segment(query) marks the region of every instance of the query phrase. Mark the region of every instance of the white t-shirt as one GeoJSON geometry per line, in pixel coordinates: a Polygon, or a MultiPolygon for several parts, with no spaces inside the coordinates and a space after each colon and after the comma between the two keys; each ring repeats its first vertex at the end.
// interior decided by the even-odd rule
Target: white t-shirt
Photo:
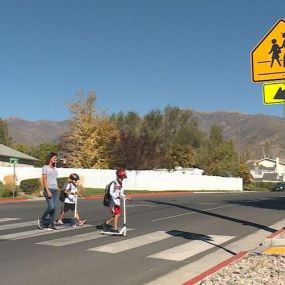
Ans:
{"type": "Polygon", "coordinates": [[[125,197],[124,192],[124,190],[121,184],[120,185],[118,181],[115,181],[115,183],[112,183],[110,187],[111,203],[110,207],[116,206],[114,205],[120,206],[120,199],[121,197],[125,197]]]}
{"type": "Polygon", "coordinates": [[[55,166],[54,168],[53,168],[48,165],[44,165],[42,168],[42,174],[45,175],[46,175],[47,184],[49,189],[56,189],[58,188],[57,181],[58,172],[55,166]]]}
{"type": "Polygon", "coordinates": [[[66,189],[69,190],[67,195],[64,201],[64,203],[73,204],[74,204],[76,200],[76,196],[75,193],[77,193],[77,188],[74,184],[70,182],[70,183],[67,184],[66,189]]]}

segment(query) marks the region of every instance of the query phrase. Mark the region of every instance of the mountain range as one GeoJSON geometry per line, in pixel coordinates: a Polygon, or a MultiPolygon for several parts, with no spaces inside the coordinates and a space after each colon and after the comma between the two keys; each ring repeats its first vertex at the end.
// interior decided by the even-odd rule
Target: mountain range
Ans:
{"type": "MultiPolygon", "coordinates": [[[[258,159],[266,156],[273,157],[279,156],[281,158],[285,158],[285,119],[278,117],[265,115],[261,114],[253,115],[236,112],[228,112],[224,111],[212,112],[207,112],[193,111],[194,115],[199,120],[200,129],[207,133],[212,125],[215,124],[222,127],[225,139],[233,139],[237,152],[241,155],[246,151],[250,159],[258,159]]],[[[69,120],[59,121],[42,120],[36,121],[29,121],[19,118],[11,117],[7,119],[9,135],[12,139],[12,143],[18,144],[22,143],[32,146],[36,146],[42,143],[49,142],[57,142],[62,134],[69,129],[69,120]]]]}

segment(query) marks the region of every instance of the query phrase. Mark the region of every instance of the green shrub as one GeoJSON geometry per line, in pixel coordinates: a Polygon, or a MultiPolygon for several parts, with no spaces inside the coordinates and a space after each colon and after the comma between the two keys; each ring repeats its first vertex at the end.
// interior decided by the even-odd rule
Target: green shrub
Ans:
{"type": "Polygon", "coordinates": [[[34,179],[30,179],[22,180],[20,183],[20,190],[26,194],[35,194],[40,192],[42,185],[41,180],[38,178],[34,179]]]}
{"type": "MultiPolygon", "coordinates": [[[[59,192],[63,187],[64,185],[68,180],[68,177],[59,177],[61,178],[57,178],[59,192]]],[[[83,187],[82,186],[81,184],[80,186],[80,180],[78,181],[76,187],[77,185],[78,192],[80,195],[85,196],[85,191],[83,187]]]]}
{"type": "Polygon", "coordinates": [[[244,185],[244,190],[247,191],[269,191],[271,190],[274,183],[270,182],[251,182],[250,184],[244,185]]]}
{"type": "Polygon", "coordinates": [[[3,195],[4,190],[4,186],[2,181],[0,181],[0,197],[4,196],[3,195]]]}
{"type": "MultiPolygon", "coordinates": [[[[5,185],[1,196],[4,197],[13,197],[13,190],[9,188],[6,188],[5,185]]],[[[19,191],[18,187],[16,187],[14,193],[14,197],[18,196],[18,189],[19,191]]]]}
{"type": "Polygon", "coordinates": [[[63,188],[64,184],[68,181],[68,177],[59,177],[61,178],[57,178],[58,188],[60,190],[63,188]]]}
{"type": "MultiPolygon", "coordinates": [[[[34,195],[36,194],[41,195],[39,194],[43,191],[43,187],[42,180],[38,178],[34,179],[30,179],[22,180],[20,183],[20,190],[26,194],[30,195],[34,195]]],[[[66,182],[68,178],[66,177],[62,177],[57,179],[59,191],[61,189],[66,182]]],[[[0,189],[1,191],[1,187],[0,189]]]]}

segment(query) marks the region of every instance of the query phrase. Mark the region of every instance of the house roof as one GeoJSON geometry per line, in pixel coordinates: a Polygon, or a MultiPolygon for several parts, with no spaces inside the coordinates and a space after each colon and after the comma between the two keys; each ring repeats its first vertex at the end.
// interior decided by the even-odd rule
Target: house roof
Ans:
{"type": "Polygon", "coordinates": [[[262,165],[260,165],[257,167],[261,170],[274,171],[275,169],[275,167],[266,167],[262,165]]]}
{"type": "MultiPolygon", "coordinates": [[[[264,158],[265,159],[261,159],[254,162],[257,163],[264,161],[269,161],[275,163],[276,163],[276,159],[264,158]]],[[[285,163],[283,162],[281,162],[280,158],[279,160],[279,164],[285,165],[285,163]]]]}
{"type": "Polygon", "coordinates": [[[4,156],[7,157],[23,159],[36,161],[37,159],[31,156],[16,150],[6,146],[2,144],[0,144],[0,156],[4,156]]]}

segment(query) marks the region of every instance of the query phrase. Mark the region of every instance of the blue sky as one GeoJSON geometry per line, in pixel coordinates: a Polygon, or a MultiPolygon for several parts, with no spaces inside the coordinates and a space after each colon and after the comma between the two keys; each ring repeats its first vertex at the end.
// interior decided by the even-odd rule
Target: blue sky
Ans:
{"type": "Polygon", "coordinates": [[[263,105],[262,85],[251,82],[250,59],[250,52],[266,34],[278,20],[284,18],[285,0],[99,0],[0,0],[0,85],[1,107],[0,117],[16,116],[28,120],[63,120],[71,117],[66,105],[76,100],[75,94],[82,90],[87,94],[91,91],[95,91],[97,96],[96,107],[109,113],[134,111],[142,115],[156,108],[162,109],[168,105],[208,112],[221,111],[235,111],[250,114],[261,113],[276,116],[283,116],[283,105],[263,105]]]}

